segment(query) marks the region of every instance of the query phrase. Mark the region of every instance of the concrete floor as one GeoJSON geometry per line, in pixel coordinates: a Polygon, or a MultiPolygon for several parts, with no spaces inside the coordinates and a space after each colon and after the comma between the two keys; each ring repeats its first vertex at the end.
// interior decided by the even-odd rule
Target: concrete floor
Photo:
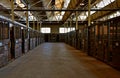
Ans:
{"type": "Polygon", "coordinates": [[[32,50],[28,53],[17,59],[11,63],[4,67],[0,69],[0,78],[120,78],[120,72],[105,64],[93,58],[88,56],[80,51],[75,49],[74,48],[67,45],[63,43],[45,43],[32,50]]]}

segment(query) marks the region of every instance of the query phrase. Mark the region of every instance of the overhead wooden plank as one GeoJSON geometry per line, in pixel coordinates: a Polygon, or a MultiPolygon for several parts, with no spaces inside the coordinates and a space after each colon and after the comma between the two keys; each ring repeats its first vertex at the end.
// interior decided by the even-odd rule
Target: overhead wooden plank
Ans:
{"type": "MultiPolygon", "coordinates": [[[[111,13],[115,11],[103,11],[101,12],[99,11],[91,15],[91,20],[95,20],[100,18],[106,16],[106,15],[111,13]]],[[[120,8],[120,3],[119,5],[120,1],[120,0],[117,0],[115,1],[103,8],[104,9],[105,9],[112,8],[110,9],[120,8]]]]}

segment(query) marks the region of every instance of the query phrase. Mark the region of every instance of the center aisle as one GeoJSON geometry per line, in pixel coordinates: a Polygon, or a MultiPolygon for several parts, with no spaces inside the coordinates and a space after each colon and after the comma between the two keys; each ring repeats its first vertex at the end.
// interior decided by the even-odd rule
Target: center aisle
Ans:
{"type": "Polygon", "coordinates": [[[70,46],[63,43],[45,43],[43,44],[42,44],[36,48],[32,50],[28,53],[17,59],[11,63],[4,67],[0,69],[0,78],[120,78],[120,72],[105,64],[93,58],[86,55],[78,50],[77,50],[70,46]]]}

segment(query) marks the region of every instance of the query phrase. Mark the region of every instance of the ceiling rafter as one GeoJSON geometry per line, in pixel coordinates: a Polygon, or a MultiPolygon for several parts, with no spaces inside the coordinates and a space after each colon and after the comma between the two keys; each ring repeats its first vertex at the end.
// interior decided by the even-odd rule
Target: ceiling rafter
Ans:
{"type": "Polygon", "coordinates": [[[31,7],[34,6],[39,3],[43,1],[40,0],[36,2],[31,5],[31,7]]]}
{"type": "MultiPolygon", "coordinates": [[[[80,3],[82,0],[76,0],[73,7],[70,6],[73,5],[74,0],[71,0],[67,8],[68,9],[76,9],[76,8],[80,3]]],[[[72,13],[73,12],[65,12],[65,13],[62,19],[64,22],[67,20],[72,13]]]]}
{"type": "Polygon", "coordinates": [[[116,11],[120,10],[120,4],[115,5],[117,4],[115,3],[120,3],[120,0],[117,0],[115,1],[103,8],[100,10],[104,9],[111,8],[111,10],[113,9],[113,8],[117,10],[113,11],[107,11],[103,12],[102,13],[101,15],[99,11],[91,15],[91,19],[92,18],[91,20],[94,20],[98,19],[108,14],[112,13],[116,11]],[[112,6],[113,7],[111,7],[111,6],[112,6]],[[117,9],[118,7],[118,10],[117,9]]]}

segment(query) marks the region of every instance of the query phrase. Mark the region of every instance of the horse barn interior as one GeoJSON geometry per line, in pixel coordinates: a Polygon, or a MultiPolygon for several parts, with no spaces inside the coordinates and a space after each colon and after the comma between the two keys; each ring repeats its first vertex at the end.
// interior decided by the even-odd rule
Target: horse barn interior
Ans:
{"type": "Polygon", "coordinates": [[[120,0],[0,0],[0,78],[120,78],[120,0]]]}

